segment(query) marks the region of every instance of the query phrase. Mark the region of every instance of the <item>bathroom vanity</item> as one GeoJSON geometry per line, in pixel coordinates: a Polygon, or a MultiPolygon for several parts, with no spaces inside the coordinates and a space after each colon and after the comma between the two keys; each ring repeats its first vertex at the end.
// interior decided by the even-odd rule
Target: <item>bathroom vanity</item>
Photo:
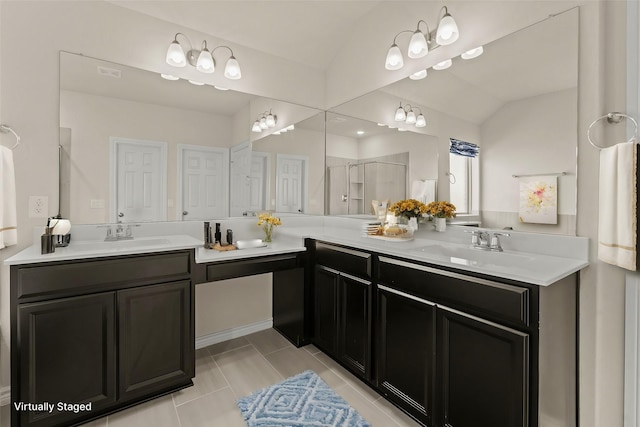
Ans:
{"type": "Polygon", "coordinates": [[[273,326],[297,346],[312,343],[425,426],[470,426],[478,423],[495,426],[539,426],[550,420],[566,426],[576,425],[576,315],[577,271],[586,265],[586,238],[524,236],[522,246],[538,244],[530,239],[554,239],[569,243],[564,248],[578,259],[507,250],[504,254],[474,253],[464,243],[470,237],[453,227],[446,233],[422,233],[410,242],[392,243],[360,237],[356,219],[305,218],[308,224],[281,228],[275,242],[267,247],[221,253],[205,250],[195,235],[159,236],[117,250],[97,242],[84,252],[58,251],[51,258],[28,249],[6,261],[11,265],[12,403],[92,403],[89,411],[12,411],[12,426],[42,426],[78,424],[191,385],[195,373],[194,300],[196,284],[269,272],[273,272],[273,326]]]}

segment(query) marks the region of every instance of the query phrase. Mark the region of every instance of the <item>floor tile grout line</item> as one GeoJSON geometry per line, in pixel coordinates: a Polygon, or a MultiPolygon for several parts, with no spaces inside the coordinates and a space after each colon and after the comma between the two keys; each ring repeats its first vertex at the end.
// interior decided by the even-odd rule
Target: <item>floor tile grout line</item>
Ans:
{"type": "Polygon", "coordinates": [[[211,352],[208,348],[212,346],[205,347],[205,348],[211,357],[219,356],[232,351],[252,345],[249,341],[245,339],[247,342],[248,343],[241,346],[233,348],[219,353],[213,354],[211,352]]]}
{"type": "MultiPolygon", "coordinates": [[[[215,357],[212,356],[215,364],[217,368],[220,372],[225,381],[228,385],[228,386],[232,393],[236,402],[239,397],[238,394],[234,389],[230,382],[224,373],[222,369],[215,358],[215,357]]],[[[239,348],[242,348],[247,346],[243,346],[239,348]]]]}
{"type": "Polygon", "coordinates": [[[227,386],[211,391],[205,393],[191,399],[185,401],[181,403],[175,403],[175,399],[174,402],[176,408],[192,402],[206,396],[222,391],[226,389],[231,389],[231,388],[228,384],[227,386]]]}
{"type": "Polygon", "coordinates": [[[175,399],[173,394],[172,392],[171,397],[172,401],[177,420],[178,420],[178,427],[181,427],[181,421],[177,406],[175,402],[175,399]]]}
{"type": "Polygon", "coordinates": [[[279,371],[276,368],[266,357],[266,355],[263,355],[254,345],[254,347],[258,353],[266,362],[281,378],[283,380],[287,378],[279,371]]]}

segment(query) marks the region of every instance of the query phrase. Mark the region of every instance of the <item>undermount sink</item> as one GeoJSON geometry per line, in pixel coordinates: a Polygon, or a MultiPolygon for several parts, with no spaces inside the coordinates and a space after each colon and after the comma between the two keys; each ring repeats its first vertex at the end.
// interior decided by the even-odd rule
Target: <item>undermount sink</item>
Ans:
{"type": "Polygon", "coordinates": [[[477,249],[469,246],[461,245],[451,245],[434,244],[414,249],[413,250],[427,255],[427,256],[452,262],[458,264],[474,266],[495,266],[516,267],[525,265],[533,261],[533,257],[527,255],[510,252],[500,252],[477,249]]]}
{"type": "Polygon", "coordinates": [[[162,238],[141,238],[139,239],[107,241],[77,241],[73,242],[68,246],[69,250],[78,251],[114,251],[139,248],[144,247],[150,247],[166,245],[171,243],[170,239],[162,238]]]}

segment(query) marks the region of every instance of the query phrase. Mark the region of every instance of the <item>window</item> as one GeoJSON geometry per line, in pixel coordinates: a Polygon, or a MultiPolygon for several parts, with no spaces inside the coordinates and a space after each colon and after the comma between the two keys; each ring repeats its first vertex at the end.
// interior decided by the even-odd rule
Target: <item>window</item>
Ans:
{"type": "Polygon", "coordinates": [[[451,138],[450,139],[449,177],[450,187],[450,200],[456,207],[456,214],[468,214],[477,213],[478,209],[478,176],[479,178],[477,163],[478,165],[479,146],[475,144],[451,138]]]}

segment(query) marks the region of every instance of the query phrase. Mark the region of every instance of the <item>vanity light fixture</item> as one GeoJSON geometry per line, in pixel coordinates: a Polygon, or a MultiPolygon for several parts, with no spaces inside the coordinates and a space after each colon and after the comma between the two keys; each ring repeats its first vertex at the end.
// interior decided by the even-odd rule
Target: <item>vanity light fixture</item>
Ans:
{"type": "Polygon", "coordinates": [[[213,55],[217,49],[224,48],[230,50],[230,56],[227,60],[224,72],[224,76],[229,79],[236,80],[241,78],[241,70],[238,62],[233,53],[233,50],[229,47],[224,45],[218,46],[209,51],[206,40],[203,41],[200,50],[194,49],[188,37],[182,33],[177,33],[174,38],[167,51],[166,58],[166,62],[170,65],[176,67],[185,67],[187,63],[195,67],[198,71],[209,74],[215,72],[215,61],[213,55]],[[178,36],[184,37],[187,41],[189,45],[189,49],[186,53],[178,40],[178,36]]]}
{"type": "Polygon", "coordinates": [[[167,80],[174,81],[179,80],[179,77],[174,76],[170,74],[161,73],[161,77],[167,80]]]}
{"type": "Polygon", "coordinates": [[[471,59],[476,58],[482,54],[483,52],[483,46],[480,46],[473,49],[467,51],[461,54],[461,58],[464,59],[471,59]]]}
{"type": "Polygon", "coordinates": [[[427,77],[427,69],[423,69],[425,70],[421,70],[410,75],[409,78],[413,80],[419,80],[423,79],[427,77]]]}
{"type": "Polygon", "coordinates": [[[360,135],[364,135],[365,132],[361,130],[359,130],[355,133],[357,133],[357,135],[362,136],[360,135]]]}
{"type": "Polygon", "coordinates": [[[188,82],[194,85],[198,86],[202,86],[205,84],[203,83],[198,81],[190,80],[189,78],[188,82]]]}
{"type": "Polygon", "coordinates": [[[458,40],[459,36],[459,31],[456,23],[452,16],[448,12],[446,5],[441,8],[441,13],[444,8],[444,14],[440,20],[439,23],[436,34],[436,43],[443,46],[451,44],[458,40]]]}
{"type": "Polygon", "coordinates": [[[418,127],[426,127],[426,120],[419,107],[413,107],[409,104],[405,104],[404,107],[400,102],[400,105],[396,111],[394,117],[395,121],[404,123],[418,127]],[[417,109],[419,113],[417,116],[413,109],[417,109]]]}
{"type": "Polygon", "coordinates": [[[270,128],[276,127],[277,119],[277,115],[272,114],[271,110],[264,112],[257,117],[256,121],[253,122],[251,129],[254,132],[259,133],[270,128]]]}
{"type": "Polygon", "coordinates": [[[435,70],[444,70],[452,66],[452,61],[451,59],[447,59],[434,65],[432,68],[435,70]]]}
{"type": "Polygon", "coordinates": [[[454,43],[459,37],[459,31],[455,21],[448,11],[447,7],[443,6],[440,11],[443,14],[439,21],[437,29],[433,34],[430,30],[427,22],[423,20],[419,20],[415,30],[403,30],[396,34],[386,56],[385,68],[389,70],[398,70],[402,68],[404,64],[403,54],[397,44],[397,39],[401,34],[408,33],[412,33],[407,50],[408,57],[414,59],[421,58],[428,54],[428,52],[442,45],[448,45],[454,43]],[[421,22],[426,28],[426,32],[423,32],[420,27],[421,22]]]}

